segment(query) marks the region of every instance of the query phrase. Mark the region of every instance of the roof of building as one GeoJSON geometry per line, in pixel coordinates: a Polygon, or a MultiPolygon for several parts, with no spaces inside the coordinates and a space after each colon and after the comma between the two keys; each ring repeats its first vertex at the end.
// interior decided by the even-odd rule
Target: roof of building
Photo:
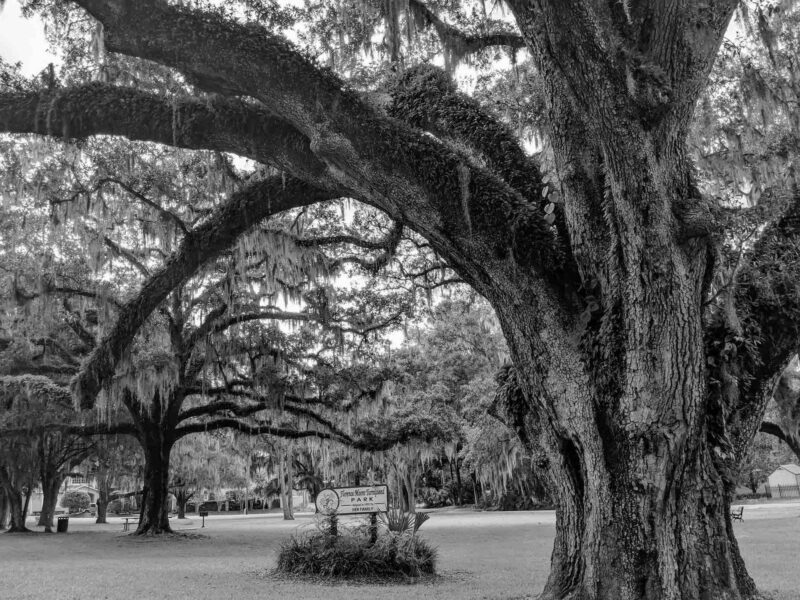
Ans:
{"type": "Polygon", "coordinates": [[[797,465],[792,463],[788,463],[790,464],[780,465],[779,469],[784,469],[795,475],[800,475],[800,466],[797,465]]]}
{"type": "Polygon", "coordinates": [[[100,492],[98,489],[87,484],[82,483],[80,484],[68,484],[66,488],[70,491],[84,490],[88,490],[96,492],[100,492]]]}

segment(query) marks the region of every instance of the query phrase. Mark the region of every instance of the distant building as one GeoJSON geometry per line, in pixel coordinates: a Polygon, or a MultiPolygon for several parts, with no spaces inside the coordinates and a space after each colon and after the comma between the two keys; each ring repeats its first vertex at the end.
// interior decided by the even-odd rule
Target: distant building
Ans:
{"type": "Polygon", "coordinates": [[[790,463],[778,467],[768,478],[766,488],[772,498],[795,498],[800,497],[800,466],[790,463]]]}
{"type": "MultiPolygon", "coordinates": [[[[92,486],[91,484],[95,483],[93,479],[79,476],[67,477],[60,488],[56,506],[56,511],[67,511],[61,505],[61,501],[65,493],[69,491],[78,491],[87,493],[89,495],[91,504],[95,504],[99,495],[99,490],[92,486]]],[[[43,502],[43,495],[41,487],[37,487],[32,494],[29,509],[29,514],[40,513],[43,502]]]]}

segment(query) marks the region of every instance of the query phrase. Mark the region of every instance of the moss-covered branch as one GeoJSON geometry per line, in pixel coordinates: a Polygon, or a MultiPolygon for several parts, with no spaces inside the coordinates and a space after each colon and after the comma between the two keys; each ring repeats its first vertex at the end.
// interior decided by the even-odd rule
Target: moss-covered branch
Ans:
{"type": "Polygon", "coordinates": [[[334,435],[324,432],[312,430],[298,430],[282,427],[277,427],[267,423],[257,423],[253,424],[241,421],[235,418],[219,418],[208,422],[183,425],[177,428],[175,438],[179,439],[189,434],[212,431],[223,429],[231,429],[249,435],[270,435],[290,439],[299,439],[311,437],[336,441],[347,443],[334,435]]]}
{"type": "Polygon", "coordinates": [[[459,92],[451,77],[442,69],[427,63],[408,70],[398,79],[390,91],[392,103],[388,109],[391,115],[440,137],[454,139],[477,151],[486,161],[490,169],[501,177],[530,202],[539,204],[544,186],[538,163],[524,152],[517,137],[509,127],[491,115],[474,99],[459,92]]]}
{"type": "Polygon", "coordinates": [[[453,26],[446,23],[423,2],[419,0],[409,0],[408,4],[410,12],[417,24],[426,27],[430,26],[434,28],[446,52],[452,57],[458,59],[491,47],[504,46],[514,49],[520,49],[525,47],[525,41],[519,34],[511,32],[501,31],[483,34],[468,34],[453,26]]]}
{"type": "MultiPolygon", "coordinates": [[[[178,69],[203,89],[231,96],[247,96],[258,99],[270,111],[286,120],[311,140],[311,151],[328,167],[330,175],[350,190],[353,197],[372,203],[405,222],[432,241],[438,251],[462,271],[462,276],[483,286],[491,278],[486,271],[486,258],[506,259],[518,212],[525,211],[527,202],[497,176],[471,164],[468,160],[430,137],[387,118],[345,86],[337,76],[319,68],[284,39],[259,26],[239,24],[215,13],[193,10],[158,0],[131,2],[121,0],[75,0],[103,23],[108,50],[153,60],[178,69]]],[[[530,265],[545,271],[559,260],[553,242],[553,234],[543,215],[527,215],[522,236],[529,247],[530,265]]]]}
{"type": "Polygon", "coordinates": [[[47,431],[57,431],[63,434],[86,437],[90,437],[100,435],[130,435],[134,436],[138,435],[138,430],[133,423],[99,423],[87,425],[60,422],[39,424],[28,427],[4,428],[0,428],[0,438],[21,437],[35,435],[47,431]]]}
{"type": "Polygon", "coordinates": [[[100,83],[92,83],[87,85],[36,92],[5,92],[0,95],[0,129],[10,133],[31,133],[63,138],[81,138],[102,134],[123,136],[133,140],[149,141],[190,149],[210,149],[234,153],[311,177],[318,177],[325,167],[309,151],[309,140],[288,124],[253,103],[219,97],[201,100],[188,97],[170,98],[130,88],[100,83]]]}

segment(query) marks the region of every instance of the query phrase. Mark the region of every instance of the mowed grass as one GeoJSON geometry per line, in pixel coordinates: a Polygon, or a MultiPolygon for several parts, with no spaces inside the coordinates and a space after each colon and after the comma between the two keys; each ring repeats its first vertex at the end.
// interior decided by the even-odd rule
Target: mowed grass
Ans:
{"type": "MultiPolygon", "coordinates": [[[[310,582],[273,575],[279,543],[299,527],[314,527],[311,515],[299,515],[295,522],[285,522],[277,515],[210,517],[202,530],[198,519],[181,523],[176,527],[193,537],[160,539],[132,537],[122,533],[120,522],[100,526],[87,519],[71,519],[68,534],[0,534],[0,600],[192,599],[321,598],[329,600],[420,598],[435,599],[480,599],[533,598],[542,589],[547,575],[554,530],[553,512],[484,513],[460,510],[436,512],[419,533],[439,548],[439,577],[422,583],[373,585],[353,583],[310,582]]],[[[736,525],[742,551],[752,575],[763,590],[772,593],[776,600],[800,600],[800,503],[796,508],[755,512],[736,525]]]]}

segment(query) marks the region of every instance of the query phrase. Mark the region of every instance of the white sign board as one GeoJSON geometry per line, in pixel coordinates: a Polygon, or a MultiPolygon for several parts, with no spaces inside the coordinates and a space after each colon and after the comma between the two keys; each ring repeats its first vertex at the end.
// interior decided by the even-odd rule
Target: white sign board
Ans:
{"type": "Polygon", "coordinates": [[[366,514],[376,512],[386,512],[388,508],[388,487],[384,484],[374,486],[367,486],[327,489],[323,490],[317,495],[316,504],[318,511],[324,514],[331,514],[335,512],[339,514],[366,514]]]}

